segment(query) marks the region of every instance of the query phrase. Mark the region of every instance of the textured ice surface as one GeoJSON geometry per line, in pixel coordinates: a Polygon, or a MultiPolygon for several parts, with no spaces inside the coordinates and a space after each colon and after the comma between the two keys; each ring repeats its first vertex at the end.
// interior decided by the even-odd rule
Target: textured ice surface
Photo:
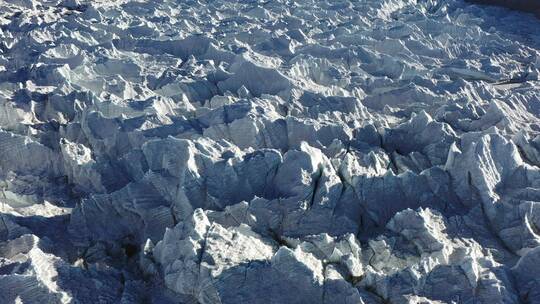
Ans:
{"type": "Polygon", "coordinates": [[[497,7],[477,6],[460,0],[264,1],[160,1],[0,0],[0,298],[2,303],[349,303],[540,303],[540,23],[534,16],[497,7]]]}

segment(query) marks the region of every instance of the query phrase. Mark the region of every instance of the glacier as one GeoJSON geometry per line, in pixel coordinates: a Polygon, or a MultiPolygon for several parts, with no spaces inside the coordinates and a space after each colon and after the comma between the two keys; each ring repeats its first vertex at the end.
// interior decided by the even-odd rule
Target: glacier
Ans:
{"type": "Polygon", "coordinates": [[[359,304],[406,303],[540,303],[540,21],[533,14],[458,0],[246,0],[159,0],[0,0],[0,298],[2,303],[217,303],[336,303],[359,304]]]}

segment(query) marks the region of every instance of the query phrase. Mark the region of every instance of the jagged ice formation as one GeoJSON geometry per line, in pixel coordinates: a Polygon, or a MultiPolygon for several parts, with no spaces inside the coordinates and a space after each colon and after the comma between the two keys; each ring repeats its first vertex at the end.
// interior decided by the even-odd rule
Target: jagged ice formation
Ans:
{"type": "Polygon", "coordinates": [[[0,297],[4,303],[370,303],[540,303],[540,81],[540,22],[531,15],[502,8],[473,5],[461,0],[392,0],[160,1],[0,0],[0,297]]]}

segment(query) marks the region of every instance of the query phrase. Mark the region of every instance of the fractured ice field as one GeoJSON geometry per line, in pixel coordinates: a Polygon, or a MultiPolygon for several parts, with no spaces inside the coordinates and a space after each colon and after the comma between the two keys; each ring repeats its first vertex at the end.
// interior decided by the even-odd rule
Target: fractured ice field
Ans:
{"type": "Polygon", "coordinates": [[[131,0],[0,0],[0,303],[69,303],[260,304],[540,303],[540,21],[531,14],[456,0],[165,0],[153,1],[131,0]]]}

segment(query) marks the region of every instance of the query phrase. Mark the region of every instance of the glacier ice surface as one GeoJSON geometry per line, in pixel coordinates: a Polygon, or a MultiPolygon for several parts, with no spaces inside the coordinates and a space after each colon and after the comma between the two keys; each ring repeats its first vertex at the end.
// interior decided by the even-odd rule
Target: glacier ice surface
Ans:
{"type": "Polygon", "coordinates": [[[476,5],[460,0],[340,0],[272,1],[0,0],[0,295],[2,303],[340,303],[540,303],[540,59],[540,21],[527,14],[498,7],[476,5]]]}

